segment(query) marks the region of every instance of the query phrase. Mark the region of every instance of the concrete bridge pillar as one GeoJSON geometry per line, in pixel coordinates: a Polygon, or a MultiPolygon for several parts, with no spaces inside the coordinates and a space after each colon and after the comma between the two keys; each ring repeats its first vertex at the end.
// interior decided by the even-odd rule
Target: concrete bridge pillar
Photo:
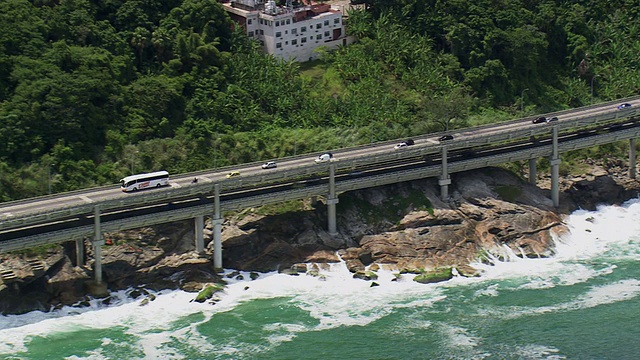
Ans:
{"type": "Polygon", "coordinates": [[[215,183],[214,190],[214,213],[211,220],[213,227],[213,237],[214,247],[213,262],[214,268],[218,271],[223,271],[222,260],[221,228],[224,219],[223,219],[221,214],[220,199],[220,185],[215,183]]]}
{"type": "Polygon", "coordinates": [[[202,254],[204,251],[204,238],[203,234],[204,230],[204,215],[200,215],[195,217],[195,250],[198,254],[202,254]]]}
{"type": "Polygon", "coordinates": [[[561,162],[558,149],[558,133],[557,126],[553,126],[553,138],[552,147],[553,145],[551,160],[550,158],[551,172],[551,196],[554,208],[559,206],[559,166],[561,162]]]}
{"type": "Polygon", "coordinates": [[[102,284],[102,274],[101,251],[101,247],[105,242],[101,232],[101,228],[100,211],[99,205],[94,206],[94,238],[92,242],[94,253],[94,281],[96,285],[102,284]]]}
{"type": "Polygon", "coordinates": [[[82,239],[75,239],[75,244],[76,266],[81,266],[85,264],[85,249],[84,238],[80,238],[82,239]]]}
{"type": "Polygon", "coordinates": [[[559,165],[562,161],[558,158],[558,159],[550,159],[551,167],[551,196],[554,208],[559,206],[559,165]]]}
{"type": "Polygon", "coordinates": [[[336,194],[335,181],[335,164],[330,164],[329,171],[329,192],[327,200],[328,227],[328,233],[333,236],[337,234],[336,206],[339,201],[336,194]]]}
{"type": "Polygon", "coordinates": [[[448,174],[448,170],[447,149],[446,145],[441,147],[441,166],[442,164],[441,170],[441,174],[440,178],[438,182],[441,188],[441,198],[443,201],[447,201],[449,196],[448,191],[448,187],[451,183],[451,180],[448,174]]]}
{"type": "Polygon", "coordinates": [[[630,178],[635,179],[636,177],[636,142],[633,138],[629,140],[629,176],[630,178]]]}
{"type": "Polygon", "coordinates": [[[536,185],[537,175],[536,159],[534,158],[528,160],[529,169],[529,173],[528,180],[530,184],[535,185],[536,185]]]}

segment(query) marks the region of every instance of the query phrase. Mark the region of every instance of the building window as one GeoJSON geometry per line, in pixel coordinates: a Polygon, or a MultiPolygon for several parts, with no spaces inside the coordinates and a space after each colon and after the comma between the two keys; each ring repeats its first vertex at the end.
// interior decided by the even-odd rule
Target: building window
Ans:
{"type": "Polygon", "coordinates": [[[318,29],[322,28],[322,24],[321,23],[317,23],[319,24],[316,24],[316,29],[318,29]]]}
{"type": "Polygon", "coordinates": [[[254,36],[254,32],[253,31],[249,31],[248,35],[249,37],[253,37],[254,36]]]}
{"type": "Polygon", "coordinates": [[[316,34],[316,39],[318,40],[322,39],[322,34],[318,34],[317,36],[316,34]]]}
{"type": "Polygon", "coordinates": [[[252,19],[247,19],[247,24],[250,25],[252,24],[252,19]]]}
{"type": "Polygon", "coordinates": [[[286,22],[287,25],[291,24],[290,23],[290,19],[287,19],[286,22]]]}
{"type": "Polygon", "coordinates": [[[294,28],[291,30],[291,34],[293,35],[297,35],[297,30],[298,29],[294,28]]]}
{"type": "Polygon", "coordinates": [[[277,44],[276,42],[276,48],[282,48],[282,43],[278,42],[277,44]]]}
{"type": "Polygon", "coordinates": [[[306,32],[307,30],[306,26],[302,26],[301,28],[301,32],[306,32]]]}
{"type": "Polygon", "coordinates": [[[325,37],[328,38],[330,37],[330,32],[329,31],[325,31],[324,34],[325,37]]]}
{"type": "Polygon", "coordinates": [[[306,43],[307,42],[307,38],[306,37],[302,37],[304,38],[301,38],[301,43],[306,43]]]}
{"type": "Polygon", "coordinates": [[[329,26],[329,20],[325,20],[324,23],[325,26],[329,26]]]}
{"type": "Polygon", "coordinates": [[[288,45],[288,41],[285,41],[285,45],[288,45]]]}
{"type": "Polygon", "coordinates": [[[340,18],[334,18],[334,24],[339,24],[340,22],[340,18]]]}
{"type": "Polygon", "coordinates": [[[260,35],[264,35],[264,30],[262,29],[260,29],[260,35]]]}
{"type": "Polygon", "coordinates": [[[293,39],[291,43],[293,45],[297,45],[297,39],[293,39]]]}
{"type": "Polygon", "coordinates": [[[280,26],[280,22],[278,21],[276,21],[275,24],[275,26],[280,26]]]}
{"type": "Polygon", "coordinates": [[[277,37],[281,37],[282,36],[281,32],[276,32],[275,35],[277,37]]]}

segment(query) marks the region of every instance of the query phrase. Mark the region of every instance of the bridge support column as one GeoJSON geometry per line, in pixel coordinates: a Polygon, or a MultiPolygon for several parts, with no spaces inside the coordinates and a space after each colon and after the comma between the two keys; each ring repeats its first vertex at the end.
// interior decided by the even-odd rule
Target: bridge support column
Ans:
{"type": "Polygon", "coordinates": [[[551,196],[554,208],[559,206],[559,165],[562,161],[558,158],[559,159],[551,159],[550,164],[551,162],[551,196]]]}
{"type": "Polygon", "coordinates": [[[558,133],[557,126],[553,126],[553,132],[552,155],[550,160],[551,170],[551,196],[554,208],[559,206],[559,166],[561,162],[558,149],[558,133]]]}
{"type": "Polygon", "coordinates": [[[204,216],[200,215],[195,218],[195,250],[198,254],[202,254],[204,251],[204,238],[203,234],[204,230],[204,216]]]}
{"type": "Polygon", "coordinates": [[[438,182],[441,188],[441,198],[443,201],[447,201],[449,197],[448,190],[448,185],[452,184],[451,183],[451,179],[449,178],[445,179],[439,179],[438,182]]]}
{"type": "Polygon", "coordinates": [[[329,172],[329,192],[327,200],[328,229],[328,233],[333,236],[337,235],[336,205],[339,201],[336,194],[335,183],[335,165],[330,163],[329,172]]]}
{"type": "Polygon", "coordinates": [[[448,187],[451,183],[451,180],[448,174],[447,146],[446,145],[441,147],[441,157],[442,161],[441,174],[438,184],[440,185],[441,191],[441,198],[443,201],[447,201],[449,196],[448,191],[448,187]]]}
{"type": "Polygon", "coordinates": [[[220,188],[219,184],[215,184],[214,189],[214,212],[213,216],[211,220],[213,228],[213,236],[214,248],[213,261],[214,269],[218,271],[223,271],[222,260],[222,250],[221,231],[221,227],[223,220],[221,213],[220,200],[220,188]]]}
{"type": "Polygon", "coordinates": [[[536,185],[537,175],[536,159],[534,158],[528,160],[529,169],[529,173],[528,180],[530,184],[535,185],[536,185]]]}
{"type": "Polygon", "coordinates": [[[629,140],[629,177],[633,179],[637,178],[636,177],[636,142],[634,138],[633,138],[629,140]]]}
{"type": "Polygon", "coordinates": [[[76,265],[77,266],[79,267],[85,264],[85,249],[84,238],[80,239],[76,239],[75,242],[76,265]]]}
{"type": "Polygon", "coordinates": [[[339,201],[338,197],[333,199],[327,199],[328,221],[328,233],[333,236],[337,235],[336,209],[336,205],[339,201]]]}
{"type": "Polygon", "coordinates": [[[101,232],[100,208],[97,204],[94,209],[94,228],[95,232],[94,239],[92,242],[94,253],[94,282],[98,285],[102,284],[102,274],[101,251],[101,247],[105,242],[101,232]]]}

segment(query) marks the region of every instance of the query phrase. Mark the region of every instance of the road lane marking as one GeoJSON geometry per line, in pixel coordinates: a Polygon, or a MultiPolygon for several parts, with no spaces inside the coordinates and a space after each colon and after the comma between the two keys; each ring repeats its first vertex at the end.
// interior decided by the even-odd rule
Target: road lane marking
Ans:
{"type": "Polygon", "coordinates": [[[93,203],[94,201],[85,195],[80,195],[79,197],[83,200],[88,203],[93,203]]]}

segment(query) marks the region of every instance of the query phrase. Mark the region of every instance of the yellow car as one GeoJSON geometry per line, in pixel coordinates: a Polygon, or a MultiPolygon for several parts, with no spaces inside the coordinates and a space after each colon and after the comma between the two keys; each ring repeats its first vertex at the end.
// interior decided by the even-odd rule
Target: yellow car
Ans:
{"type": "Polygon", "coordinates": [[[226,176],[226,178],[230,178],[238,176],[240,176],[240,173],[237,171],[233,171],[229,173],[226,176]]]}

